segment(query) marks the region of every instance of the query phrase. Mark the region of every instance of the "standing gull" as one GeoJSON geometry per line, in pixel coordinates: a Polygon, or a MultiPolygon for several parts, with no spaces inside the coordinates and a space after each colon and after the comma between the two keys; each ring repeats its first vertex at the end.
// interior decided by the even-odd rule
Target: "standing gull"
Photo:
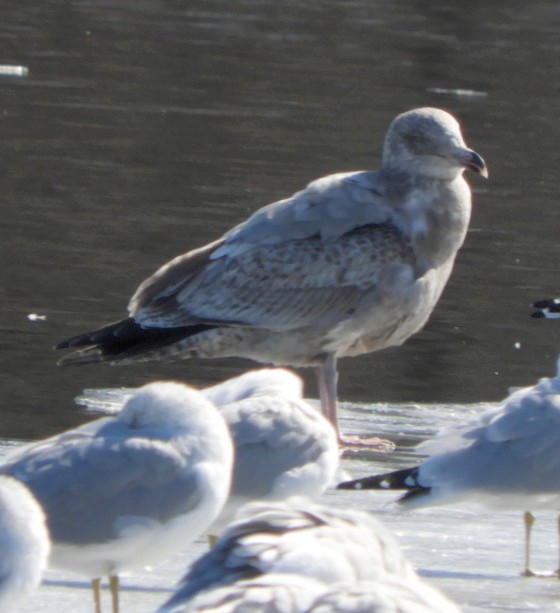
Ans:
{"type": "MultiPolygon", "coordinates": [[[[61,359],[61,365],[103,361],[119,363],[164,359],[242,357],[279,365],[315,366],[322,411],[337,428],[337,360],[401,344],[424,326],[450,275],[456,255],[465,238],[470,217],[471,192],[462,174],[466,168],[487,176],[484,159],[466,147],[457,121],[447,112],[432,108],[420,108],[401,114],[390,125],[384,144],[380,170],[339,173],[318,179],[291,197],[265,206],[216,241],[171,260],[141,284],[129,302],[129,318],[61,342],[56,348],[84,348],[61,359]]],[[[341,441],[359,446],[359,438],[341,441]]]]}
{"type": "Polygon", "coordinates": [[[410,508],[434,505],[442,505],[465,501],[480,503],[496,509],[525,511],[524,516],[526,532],[525,567],[524,575],[529,576],[535,574],[530,568],[530,540],[533,517],[527,508],[560,510],[560,358],[556,377],[541,379],[536,385],[516,391],[498,406],[489,410],[463,426],[445,431],[434,439],[420,444],[419,451],[432,454],[418,466],[380,475],[361,478],[339,484],[339,489],[384,489],[409,490],[398,501],[410,508]]]}
{"type": "Polygon", "coordinates": [[[10,475],[25,483],[41,504],[45,512],[52,541],[51,567],[82,574],[91,579],[97,612],[101,611],[100,594],[100,578],[109,575],[114,612],[118,611],[118,574],[123,571],[153,564],[184,548],[206,530],[219,513],[228,495],[233,458],[232,444],[226,424],[215,408],[198,392],[180,383],[156,382],[145,386],[136,391],[118,415],[97,420],[49,439],[19,448],[5,458],[0,467],[0,473],[10,475]]]}
{"type": "MultiPolygon", "coordinates": [[[[312,604],[323,597],[333,598],[332,590],[348,594],[354,590],[375,589],[376,585],[401,585],[404,591],[422,593],[429,601],[431,608],[418,608],[419,612],[455,613],[458,609],[438,591],[422,582],[388,530],[367,513],[333,508],[292,499],[290,502],[246,505],[240,512],[239,518],[227,528],[212,550],[194,562],[175,595],[160,609],[160,613],[189,613],[218,610],[222,613],[241,613],[249,610],[273,613],[303,613],[313,610],[312,604]]],[[[330,611],[350,611],[354,609],[334,608],[330,611]]]]}
{"type": "Polygon", "coordinates": [[[41,582],[43,571],[45,570],[50,549],[50,543],[44,513],[36,500],[23,484],[7,476],[0,476],[0,612],[7,613],[18,610],[21,604],[41,582]]]}

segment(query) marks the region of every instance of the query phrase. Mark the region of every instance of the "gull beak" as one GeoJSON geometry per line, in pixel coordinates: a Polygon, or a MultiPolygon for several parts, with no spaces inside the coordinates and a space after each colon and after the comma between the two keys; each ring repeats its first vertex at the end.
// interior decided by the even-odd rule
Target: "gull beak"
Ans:
{"type": "Polygon", "coordinates": [[[467,150],[468,154],[468,158],[465,164],[466,168],[488,179],[488,170],[486,165],[482,157],[474,151],[469,149],[467,150]]]}

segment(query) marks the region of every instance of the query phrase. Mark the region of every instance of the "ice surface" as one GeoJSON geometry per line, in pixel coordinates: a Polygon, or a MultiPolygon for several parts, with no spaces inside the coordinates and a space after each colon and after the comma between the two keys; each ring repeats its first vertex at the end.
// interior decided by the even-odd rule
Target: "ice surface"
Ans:
{"type": "MultiPolygon", "coordinates": [[[[543,613],[560,611],[560,581],[556,579],[528,579],[520,576],[524,563],[524,534],[520,512],[493,512],[474,505],[461,505],[406,512],[393,503],[398,495],[390,492],[329,490],[323,499],[336,506],[352,507],[371,511],[396,533],[406,553],[422,575],[462,606],[465,612],[492,613],[496,611],[523,612],[535,611],[543,613]]],[[[432,435],[441,427],[459,423],[491,405],[342,405],[342,427],[344,432],[378,434],[394,439],[398,444],[396,452],[383,456],[363,451],[343,459],[343,470],[355,477],[414,464],[418,459],[413,448],[414,444],[432,435]]],[[[142,613],[152,612],[168,598],[190,561],[205,549],[207,541],[200,539],[183,553],[152,568],[122,576],[121,610],[142,613]]],[[[80,577],[49,570],[42,586],[21,610],[26,613],[68,613],[78,611],[94,611],[88,582],[80,577]]],[[[533,538],[533,567],[549,571],[558,568],[558,535],[555,512],[536,514],[533,538]]],[[[110,611],[109,595],[104,593],[104,611],[110,611]]],[[[0,448],[1,453],[7,451],[14,441],[6,441],[0,448]]]]}

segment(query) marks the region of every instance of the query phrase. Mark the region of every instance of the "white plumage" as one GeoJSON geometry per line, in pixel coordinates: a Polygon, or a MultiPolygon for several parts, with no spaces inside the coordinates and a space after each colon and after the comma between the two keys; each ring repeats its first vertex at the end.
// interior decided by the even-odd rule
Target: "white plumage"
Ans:
{"type": "Polygon", "coordinates": [[[53,567],[79,573],[91,579],[99,611],[99,578],[110,575],[114,608],[117,602],[118,573],[157,562],[184,548],[207,528],[221,511],[229,490],[233,458],[233,448],[226,424],[213,405],[195,390],[179,383],[156,382],[137,389],[117,416],[103,418],[37,443],[23,446],[5,457],[0,467],[0,473],[10,475],[25,483],[42,505],[46,514],[53,546],[50,561],[53,567]]]}
{"type": "MultiPolygon", "coordinates": [[[[492,508],[508,510],[517,509],[521,511],[544,509],[560,510],[560,359],[555,377],[541,379],[536,385],[515,391],[499,405],[461,426],[443,432],[435,438],[419,445],[418,450],[429,455],[419,466],[381,475],[356,479],[339,485],[343,489],[405,489],[409,490],[399,501],[408,508],[467,501],[480,503],[492,508]]],[[[530,537],[531,516],[526,512],[527,541],[530,537]]],[[[529,575],[529,543],[527,543],[526,571],[529,575]]]]}
{"type": "MultiPolygon", "coordinates": [[[[282,500],[295,495],[317,498],[333,483],[339,463],[339,452],[335,431],[329,422],[313,407],[303,399],[303,383],[299,376],[284,369],[277,368],[252,370],[201,391],[205,398],[220,410],[230,430],[235,449],[235,458],[231,491],[223,510],[210,531],[215,535],[230,521],[238,508],[246,502],[258,500],[282,500]]],[[[129,389],[114,390],[86,390],[78,401],[92,410],[117,413],[125,400],[133,391],[129,389]]]]}
{"type": "Polygon", "coordinates": [[[43,511],[38,503],[26,487],[16,480],[6,476],[0,476],[0,612],[8,613],[18,610],[20,606],[40,583],[45,569],[50,548],[49,536],[43,511]]]}
{"type": "MultiPolygon", "coordinates": [[[[339,509],[293,500],[288,503],[246,505],[241,513],[239,519],[228,527],[213,549],[194,563],[176,594],[160,609],[160,613],[200,613],[204,611],[231,613],[252,610],[274,613],[303,613],[318,610],[345,613],[358,612],[357,604],[368,598],[372,603],[379,584],[394,603],[398,602],[397,592],[406,593],[406,597],[428,602],[430,607],[415,609],[420,613],[455,613],[459,609],[436,590],[422,583],[393,538],[381,524],[366,513],[339,509]]],[[[379,613],[392,610],[379,608],[379,613]]]]}
{"type": "Polygon", "coordinates": [[[334,480],[339,461],[339,453],[336,434],[330,423],[302,398],[303,386],[300,376],[283,369],[262,369],[251,371],[212,387],[202,390],[203,395],[217,406],[229,427],[235,447],[235,458],[231,492],[222,512],[210,531],[217,533],[231,521],[236,511],[246,502],[284,500],[292,496],[302,496],[312,499],[318,498],[334,480]]]}

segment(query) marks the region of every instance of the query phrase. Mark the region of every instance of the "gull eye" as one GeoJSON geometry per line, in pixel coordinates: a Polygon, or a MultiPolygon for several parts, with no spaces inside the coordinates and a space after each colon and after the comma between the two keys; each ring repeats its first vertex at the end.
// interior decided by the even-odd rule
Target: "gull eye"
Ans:
{"type": "Polygon", "coordinates": [[[416,133],[407,134],[405,138],[409,147],[413,151],[417,151],[423,149],[425,149],[428,144],[428,139],[425,134],[420,133],[416,132],[416,133]]]}

